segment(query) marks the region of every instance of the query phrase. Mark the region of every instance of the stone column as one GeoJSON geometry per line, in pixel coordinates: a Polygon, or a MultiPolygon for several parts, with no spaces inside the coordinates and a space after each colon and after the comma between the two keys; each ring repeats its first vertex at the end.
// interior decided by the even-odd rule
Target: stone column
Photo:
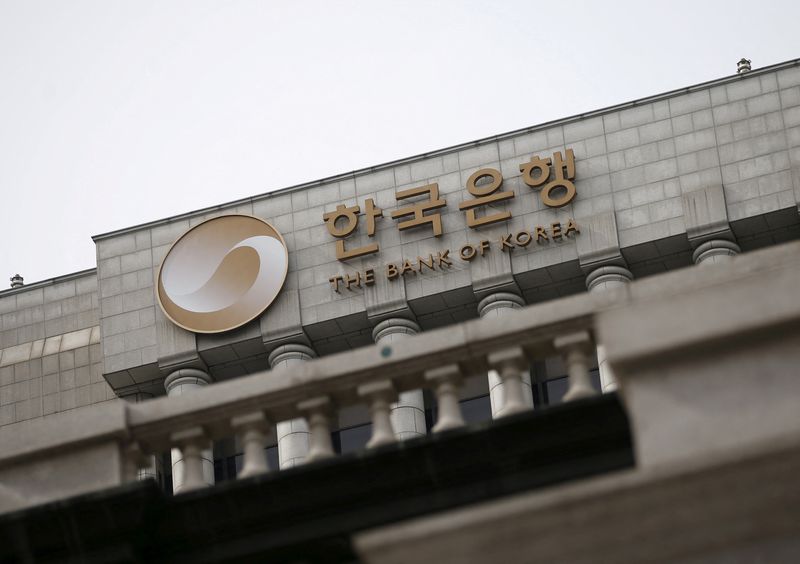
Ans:
{"type": "Polygon", "coordinates": [[[722,239],[712,239],[701,244],[696,248],[693,254],[693,260],[695,264],[716,264],[726,262],[741,252],[740,246],[730,241],[722,239]]]}
{"type": "MultiPolygon", "coordinates": [[[[514,310],[522,308],[525,304],[524,300],[518,295],[510,292],[496,292],[485,297],[478,303],[478,313],[481,318],[502,317],[514,310]]],[[[496,418],[504,406],[505,400],[504,385],[497,370],[489,370],[488,377],[492,417],[496,418]]],[[[525,370],[521,377],[522,383],[522,396],[524,404],[533,409],[533,397],[529,370],[525,370]]]]}
{"type": "MultiPolygon", "coordinates": [[[[399,394],[398,401],[390,406],[390,416],[395,435],[398,440],[410,439],[426,435],[426,426],[423,390],[414,390],[399,394]]],[[[409,319],[401,318],[390,318],[382,321],[375,326],[372,333],[374,342],[381,347],[392,344],[421,332],[419,325],[409,319]]]]}
{"type": "MultiPolygon", "coordinates": [[[[193,392],[212,383],[210,375],[203,371],[195,368],[182,368],[170,373],[165,380],[164,384],[168,397],[175,397],[193,392]]],[[[173,488],[173,493],[178,493],[183,489],[185,472],[184,456],[179,448],[173,448],[171,452],[173,488]]],[[[213,485],[215,481],[214,476],[213,451],[211,447],[200,451],[203,479],[206,485],[213,485]]]]}
{"type": "MultiPolygon", "coordinates": [[[[276,426],[276,432],[280,469],[290,468],[301,464],[305,461],[309,451],[309,443],[310,433],[308,425],[304,417],[291,420],[278,422],[276,426]]],[[[268,361],[271,369],[275,369],[280,366],[290,366],[310,360],[316,357],[316,353],[307,345],[295,343],[280,346],[271,352],[268,361]]]]}
{"type": "MultiPolygon", "coordinates": [[[[630,283],[633,279],[633,274],[626,268],[619,266],[608,265],[606,266],[601,266],[591,271],[586,278],[586,285],[589,292],[599,292],[611,289],[623,287],[630,283]]],[[[605,347],[601,343],[597,343],[597,356],[601,387],[601,392],[606,393],[617,389],[617,381],[609,364],[608,366],[605,347]]]]}

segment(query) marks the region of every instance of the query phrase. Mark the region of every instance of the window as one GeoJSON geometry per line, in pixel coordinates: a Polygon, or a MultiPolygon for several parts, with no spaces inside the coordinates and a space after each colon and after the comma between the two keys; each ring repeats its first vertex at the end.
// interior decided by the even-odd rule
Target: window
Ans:
{"type": "Polygon", "coordinates": [[[332,439],[334,451],[339,454],[344,454],[359,450],[364,449],[371,436],[372,428],[372,423],[366,423],[337,431],[332,434],[332,439]]]}

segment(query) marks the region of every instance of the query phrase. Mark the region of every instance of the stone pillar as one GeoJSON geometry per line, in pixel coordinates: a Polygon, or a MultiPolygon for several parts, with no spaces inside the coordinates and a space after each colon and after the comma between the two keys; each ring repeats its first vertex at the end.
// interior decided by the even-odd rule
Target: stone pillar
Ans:
{"type": "MultiPolygon", "coordinates": [[[[310,433],[308,425],[304,417],[291,420],[278,422],[276,426],[276,432],[280,469],[290,468],[303,463],[308,455],[310,433]]],[[[307,345],[295,343],[278,346],[269,356],[268,360],[271,370],[281,366],[290,366],[310,360],[316,357],[316,353],[307,345]]]]}
{"type": "Polygon", "coordinates": [[[318,396],[298,402],[297,409],[303,413],[308,424],[309,431],[307,437],[308,445],[307,454],[304,460],[309,462],[334,456],[334,452],[331,437],[331,426],[332,404],[330,397],[326,396],[318,396]]]}
{"type": "Polygon", "coordinates": [[[695,264],[716,264],[726,262],[741,252],[740,246],[730,241],[722,239],[714,239],[701,243],[695,250],[693,254],[693,260],[695,264]]]}
{"type": "MultiPolygon", "coordinates": [[[[200,369],[192,368],[184,368],[173,371],[165,380],[164,385],[169,397],[175,397],[193,392],[212,383],[210,375],[200,369]]],[[[171,452],[173,489],[173,493],[178,493],[183,489],[184,483],[185,468],[184,457],[180,449],[174,447],[171,452]]],[[[202,449],[200,454],[202,466],[203,480],[207,486],[215,483],[214,475],[213,452],[212,448],[202,449]]]]}
{"type": "MultiPolygon", "coordinates": [[[[623,287],[630,283],[633,279],[633,274],[627,269],[620,266],[609,265],[605,266],[601,266],[591,271],[586,278],[586,285],[589,292],[600,292],[605,290],[623,287]]],[[[597,356],[601,387],[601,392],[606,393],[617,389],[617,385],[616,379],[610,366],[607,362],[607,357],[605,347],[600,343],[597,344],[597,356]]]]}
{"type": "MultiPolygon", "coordinates": [[[[522,308],[525,304],[524,300],[518,295],[510,292],[496,292],[485,297],[478,303],[478,313],[481,318],[503,317],[514,310],[522,308]]],[[[492,417],[496,418],[504,406],[505,401],[504,384],[496,370],[489,370],[488,377],[492,417]]],[[[533,408],[533,397],[529,370],[525,370],[521,377],[522,383],[522,398],[526,406],[533,408]]]]}
{"type": "MultiPolygon", "coordinates": [[[[146,465],[136,468],[136,476],[138,480],[154,479],[161,487],[162,483],[160,477],[163,473],[162,465],[160,456],[150,455],[145,455],[146,465]]],[[[152,399],[152,394],[140,392],[135,392],[120,396],[122,399],[131,403],[137,403],[152,399]]]]}
{"type": "MultiPolygon", "coordinates": [[[[413,390],[406,392],[400,393],[397,402],[391,404],[390,418],[397,440],[406,440],[426,435],[426,426],[423,390],[413,390]]],[[[381,347],[392,344],[421,332],[419,325],[409,319],[396,317],[383,320],[375,326],[372,333],[374,342],[381,347]]]]}

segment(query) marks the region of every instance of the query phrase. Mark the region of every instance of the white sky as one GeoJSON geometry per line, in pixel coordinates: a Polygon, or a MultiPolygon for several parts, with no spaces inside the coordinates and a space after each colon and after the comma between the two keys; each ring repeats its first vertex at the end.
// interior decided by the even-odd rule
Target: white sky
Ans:
{"type": "Polygon", "coordinates": [[[17,271],[28,283],[95,266],[93,235],[555,119],[733,74],[738,58],[749,57],[756,68],[800,57],[800,1],[728,2],[500,2],[415,2],[120,1],[0,0],[0,290],[17,271]]]}

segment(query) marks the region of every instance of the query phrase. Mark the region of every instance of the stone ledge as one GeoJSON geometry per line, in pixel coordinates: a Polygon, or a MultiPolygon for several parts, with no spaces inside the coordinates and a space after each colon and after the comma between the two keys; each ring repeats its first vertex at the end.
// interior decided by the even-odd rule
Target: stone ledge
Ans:
{"type": "Polygon", "coordinates": [[[87,555],[124,546],[136,552],[142,562],[262,561],[267,562],[354,562],[350,538],[355,532],[383,524],[484,501],[630,467],[633,462],[627,418],[616,396],[608,395],[470,426],[416,439],[221,484],[174,497],[166,497],[149,482],[129,484],[0,516],[0,561],[34,560],[61,553],[63,560],[91,561],[87,555]],[[29,543],[10,542],[22,535],[29,543]],[[66,528],[53,523],[70,522],[66,528]]]}
{"type": "Polygon", "coordinates": [[[754,561],[796,561],[800,554],[800,494],[795,482],[800,468],[800,434],[750,450],[726,456],[704,457],[689,463],[646,470],[632,470],[448,512],[367,531],[354,537],[355,548],[363,561],[372,564],[404,564],[408,562],[483,563],[489,554],[494,562],[593,564],[601,554],[603,562],[728,562],[734,556],[748,555],[754,561]]]}

